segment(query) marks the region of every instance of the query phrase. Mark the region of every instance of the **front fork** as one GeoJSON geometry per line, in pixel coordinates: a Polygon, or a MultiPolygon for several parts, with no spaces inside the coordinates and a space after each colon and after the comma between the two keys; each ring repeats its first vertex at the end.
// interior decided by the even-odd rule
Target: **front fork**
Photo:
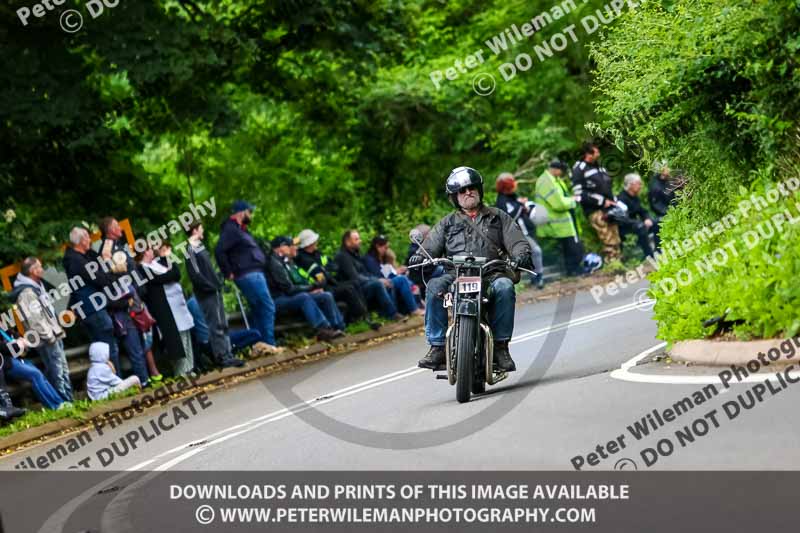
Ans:
{"type": "Polygon", "coordinates": [[[452,310],[453,306],[453,300],[451,291],[444,294],[444,300],[443,307],[451,312],[453,317],[451,324],[446,331],[445,349],[446,357],[446,367],[448,380],[450,385],[455,385],[456,381],[455,366],[453,363],[453,359],[455,351],[455,338],[453,334],[455,323],[455,314],[452,310]]]}
{"type": "MultiPolygon", "coordinates": [[[[483,332],[485,361],[485,379],[488,385],[493,385],[507,378],[508,374],[504,372],[494,373],[493,368],[493,362],[494,358],[493,349],[494,345],[493,336],[491,329],[486,323],[478,322],[483,332]]],[[[455,385],[456,381],[455,356],[455,346],[456,338],[453,334],[455,327],[456,321],[454,318],[453,322],[446,331],[446,340],[445,344],[447,377],[450,385],[455,385]]],[[[452,301],[445,300],[445,307],[452,307],[452,301]]]]}

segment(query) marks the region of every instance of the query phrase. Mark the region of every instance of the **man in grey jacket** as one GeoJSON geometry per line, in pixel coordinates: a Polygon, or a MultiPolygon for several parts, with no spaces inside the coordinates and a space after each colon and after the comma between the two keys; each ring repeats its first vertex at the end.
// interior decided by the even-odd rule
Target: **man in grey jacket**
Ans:
{"type": "MultiPolygon", "coordinates": [[[[483,205],[483,178],[475,169],[460,166],[452,171],[446,182],[446,190],[451,202],[457,210],[443,218],[431,231],[418,251],[410,258],[409,265],[421,264],[429,254],[433,258],[467,255],[492,259],[508,258],[512,264],[529,269],[532,263],[530,245],[514,220],[503,211],[483,205]]],[[[494,350],[495,362],[499,370],[508,372],[516,369],[508,349],[508,344],[513,332],[515,297],[513,272],[504,266],[487,272],[487,281],[490,286],[488,293],[490,300],[490,324],[495,341],[494,350]]],[[[449,272],[428,282],[426,305],[426,336],[431,349],[418,363],[419,367],[437,370],[445,368],[445,335],[448,322],[447,312],[443,306],[443,297],[454,280],[454,274],[449,272]]]]}
{"type": "Polygon", "coordinates": [[[189,260],[186,264],[187,271],[192,284],[195,296],[202,311],[208,327],[211,350],[218,365],[224,368],[244,366],[245,362],[233,356],[229,335],[227,318],[225,312],[222,294],[223,284],[221,277],[213,267],[210,254],[203,244],[204,229],[201,223],[196,222],[189,227],[187,232],[189,244],[187,248],[189,260]]]}
{"type": "Polygon", "coordinates": [[[65,333],[58,321],[53,304],[43,283],[43,266],[37,257],[28,257],[22,262],[21,271],[16,278],[11,296],[16,302],[18,311],[26,330],[33,331],[40,340],[38,345],[34,346],[46,368],[46,376],[55,390],[67,401],[73,402],[73,394],[68,365],[63,344],[65,333]]]}

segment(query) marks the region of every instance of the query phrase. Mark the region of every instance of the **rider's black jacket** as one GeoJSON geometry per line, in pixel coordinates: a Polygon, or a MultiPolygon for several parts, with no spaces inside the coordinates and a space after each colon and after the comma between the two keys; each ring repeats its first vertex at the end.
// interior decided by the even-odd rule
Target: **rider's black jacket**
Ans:
{"type": "MultiPolygon", "coordinates": [[[[461,210],[452,213],[443,218],[431,231],[423,243],[425,250],[434,258],[462,255],[471,255],[488,259],[509,258],[518,262],[520,266],[529,267],[531,263],[531,246],[513,219],[499,209],[483,205],[474,221],[475,226],[484,233],[486,239],[476,234],[476,228],[467,221],[471,218],[461,210]]],[[[499,277],[513,278],[504,267],[489,270],[487,278],[491,281],[499,277]]],[[[422,252],[417,251],[417,255],[425,256],[422,252]]]]}

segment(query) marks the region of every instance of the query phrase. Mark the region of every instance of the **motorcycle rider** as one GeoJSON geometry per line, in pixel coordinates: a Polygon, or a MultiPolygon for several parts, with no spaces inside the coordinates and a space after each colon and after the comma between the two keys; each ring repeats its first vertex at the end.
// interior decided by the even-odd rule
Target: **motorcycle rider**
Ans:
{"type": "MultiPolygon", "coordinates": [[[[424,241],[421,248],[409,260],[410,266],[422,263],[428,258],[422,250],[434,258],[468,255],[484,257],[488,260],[509,258],[513,266],[530,268],[532,264],[530,244],[512,218],[501,210],[483,204],[483,179],[479,172],[470,167],[458,167],[452,171],[446,181],[446,192],[452,204],[457,210],[443,218],[431,231],[424,241]]],[[[490,324],[494,338],[494,361],[497,369],[508,372],[515,370],[515,364],[509,353],[508,344],[513,332],[515,298],[514,283],[518,282],[519,277],[513,269],[498,264],[496,268],[485,271],[488,289],[490,324]]],[[[445,369],[445,337],[448,320],[447,310],[443,306],[443,297],[455,279],[454,273],[449,269],[444,275],[428,282],[425,317],[426,337],[430,347],[428,352],[418,363],[418,367],[439,370],[445,369]]]]}

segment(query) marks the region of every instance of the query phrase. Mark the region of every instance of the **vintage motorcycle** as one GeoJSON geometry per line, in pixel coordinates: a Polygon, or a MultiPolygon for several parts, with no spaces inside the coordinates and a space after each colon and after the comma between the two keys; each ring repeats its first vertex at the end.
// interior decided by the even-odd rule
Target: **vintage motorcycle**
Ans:
{"type": "MultiPolygon", "coordinates": [[[[494,385],[507,378],[507,373],[494,369],[494,341],[488,318],[488,296],[486,292],[489,286],[485,281],[485,273],[497,265],[502,265],[529,273],[536,277],[538,273],[513,265],[508,260],[461,255],[450,258],[434,258],[430,257],[424,262],[408,268],[419,268],[442,265],[455,269],[455,279],[448,293],[444,294],[444,307],[449,309],[449,324],[446,334],[445,352],[446,356],[446,375],[437,374],[436,379],[447,379],[451,385],[456,385],[456,398],[459,403],[469,402],[472,394],[479,394],[485,392],[485,384],[494,385]]],[[[420,247],[424,254],[424,247],[420,247]]]]}

